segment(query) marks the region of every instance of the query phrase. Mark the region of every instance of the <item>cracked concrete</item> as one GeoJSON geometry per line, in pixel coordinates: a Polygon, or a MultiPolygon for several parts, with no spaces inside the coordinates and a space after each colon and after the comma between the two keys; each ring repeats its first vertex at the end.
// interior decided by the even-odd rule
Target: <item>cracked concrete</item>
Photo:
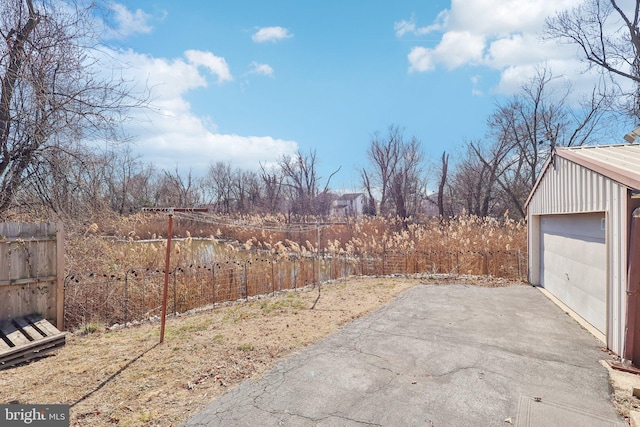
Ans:
{"type": "Polygon", "coordinates": [[[420,285],[406,292],[391,303],[368,316],[353,322],[337,333],[280,362],[260,379],[247,381],[233,389],[185,423],[184,427],[277,425],[294,426],[387,426],[410,425],[441,426],[508,426],[514,423],[524,426],[567,426],[589,419],[591,425],[625,425],[613,408],[607,370],[597,362],[609,356],[601,348],[601,343],[582,328],[533,287],[483,288],[461,285],[420,285]],[[544,418],[549,407],[553,409],[553,418],[544,418]]]}

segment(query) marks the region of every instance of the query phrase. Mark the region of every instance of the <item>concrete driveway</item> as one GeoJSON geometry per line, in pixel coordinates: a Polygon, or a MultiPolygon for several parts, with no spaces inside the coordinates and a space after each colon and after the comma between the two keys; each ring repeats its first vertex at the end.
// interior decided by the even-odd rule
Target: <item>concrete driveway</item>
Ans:
{"type": "Polygon", "coordinates": [[[608,356],[601,348],[602,344],[533,287],[484,288],[462,285],[419,285],[402,294],[391,303],[368,316],[354,321],[335,334],[281,361],[260,379],[246,381],[191,418],[184,426],[476,426],[623,426],[627,424],[616,413],[612,404],[607,372],[598,362],[608,356]]]}

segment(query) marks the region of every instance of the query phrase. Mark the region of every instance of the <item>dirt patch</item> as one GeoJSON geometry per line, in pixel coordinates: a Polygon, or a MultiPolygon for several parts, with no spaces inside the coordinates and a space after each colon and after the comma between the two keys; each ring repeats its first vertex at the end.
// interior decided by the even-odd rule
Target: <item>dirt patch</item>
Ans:
{"type": "Polygon", "coordinates": [[[296,351],[336,331],[347,322],[362,316],[387,303],[400,293],[418,284],[463,283],[493,287],[514,285],[521,282],[490,277],[433,275],[413,277],[390,277],[351,279],[321,286],[321,296],[314,309],[310,309],[319,294],[317,288],[304,289],[167,319],[164,345],[159,345],[159,322],[147,323],[134,327],[109,330],[104,328],[87,335],[72,334],[67,337],[67,345],[56,354],[26,365],[0,371],[1,403],[46,404],[71,404],[71,426],[140,425],[175,426],[242,381],[260,375],[273,365],[277,359],[296,351]]]}
{"type": "Polygon", "coordinates": [[[633,395],[633,388],[640,388],[640,375],[636,373],[627,372],[615,369],[604,359],[601,363],[608,370],[609,376],[609,380],[611,384],[613,392],[613,403],[616,409],[625,419],[630,426],[640,426],[640,399],[633,395]]]}

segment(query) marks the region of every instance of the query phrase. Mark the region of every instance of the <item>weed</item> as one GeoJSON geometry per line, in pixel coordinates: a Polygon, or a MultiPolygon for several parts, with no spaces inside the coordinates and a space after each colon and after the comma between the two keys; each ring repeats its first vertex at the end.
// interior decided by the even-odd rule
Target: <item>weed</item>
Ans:
{"type": "Polygon", "coordinates": [[[255,349],[253,345],[249,344],[243,344],[239,346],[238,347],[237,349],[241,351],[252,351],[255,349]]]}
{"type": "Polygon", "coordinates": [[[260,308],[266,315],[274,311],[288,309],[301,309],[305,306],[299,299],[287,296],[286,298],[277,300],[272,302],[266,301],[262,302],[260,308]]]}
{"type": "Polygon", "coordinates": [[[142,410],[140,416],[140,421],[144,422],[142,423],[147,423],[151,422],[152,418],[153,418],[152,415],[151,411],[146,410],[142,410]]]}
{"type": "Polygon", "coordinates": [[[79,335],[85,335],[92,334],[97,332],[102,331],[105,329],[105,324],[99,321],[90,321],[92,322],[83,323],[80,327],[76,333],[79,335]]]}
{"type": "Polygon", "coordinates": [[[188,325],[181,326],[177,328],[176,328],[175,332],[178,333],[189,333],[207,330],[209,326],[206,324],[204,324],[200,323],[202,324],[188,325]]]}
{"type": "Polygon", "coordinates": [[[251,317],[251,313],[248,311],[246,311],[240,307],[237,307],[233,309],[226,312],[223,318],[223,322],[228,322],[237,323],[248,317],[251,317]]]}

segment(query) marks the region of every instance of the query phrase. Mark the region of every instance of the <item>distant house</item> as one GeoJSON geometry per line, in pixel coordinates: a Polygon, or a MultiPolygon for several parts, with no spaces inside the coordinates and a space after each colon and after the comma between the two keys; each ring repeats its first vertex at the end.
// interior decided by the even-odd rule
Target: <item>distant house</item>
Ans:
{"type": "Polygon", "coordinates": [[[361,216],[363,212],[364,200],[364,195],[361,193],[348,193],[341,196],[333,202],[331,208],[331,215],[336,216],[352,216],[354,217],[361,216]]]}

